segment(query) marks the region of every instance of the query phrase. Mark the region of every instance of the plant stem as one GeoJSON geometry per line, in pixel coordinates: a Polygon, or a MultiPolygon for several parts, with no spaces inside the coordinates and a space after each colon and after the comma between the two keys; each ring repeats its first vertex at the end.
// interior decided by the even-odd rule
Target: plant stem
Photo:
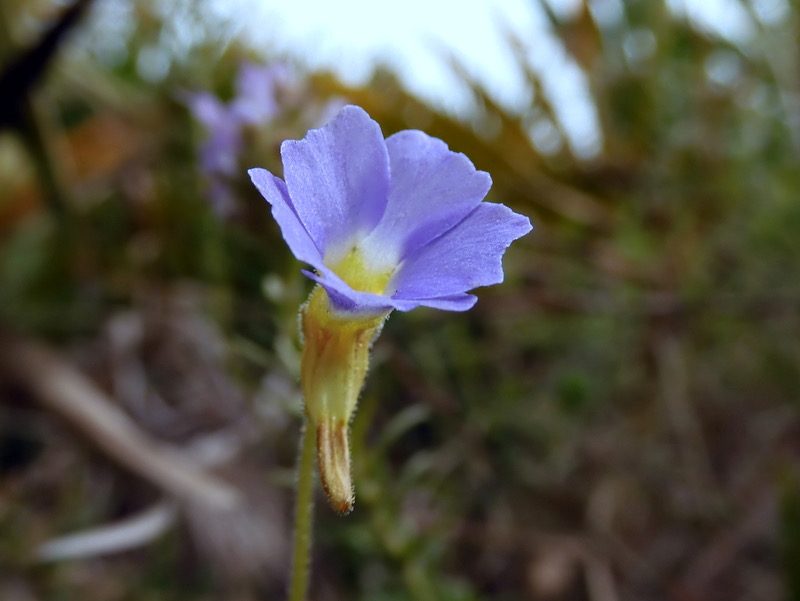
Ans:
{"type": "Polygon", "coordinates": [[[303,430],[297,469],[297,480],[292,565],[289,589],[289,601],[306,601],[309,584],[310,552],[312,534],[314,462],[316,444],[315,429],[307,418],[303,430]]]}

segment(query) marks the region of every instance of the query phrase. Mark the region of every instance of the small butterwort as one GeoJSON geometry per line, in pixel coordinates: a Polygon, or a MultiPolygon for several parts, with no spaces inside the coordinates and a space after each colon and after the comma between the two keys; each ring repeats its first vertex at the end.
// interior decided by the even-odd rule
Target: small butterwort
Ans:
{"type": "Polygon", "coordinates": [[[300,312],[304,345],[301,374],[306,416],[316,433],[317,462],[323,487],[334,510],[349,513],[353,505],[348,429],[368,368],[370,347],[391,310],[407,311],[422,306],[461,312],[472,307],[477,298],[467,292],[475,287],[499,283],[503,281],[502,256],[511,242],[532,230],[529,219],[500,204],[483,201],[491,185],[490,175],[476,169],[466,156],[449,150],[446,144],[417,130],[401,131],[385,139],[378,124],[360,107],[346,106],[324,127],[309,131],[304,140],[287,140],[281,145],[284,181],[263,169],[250,169],[251,179],[269,203],[285,240],[296,257],[314,269],[303,273],[318,283],[300,312]]]}

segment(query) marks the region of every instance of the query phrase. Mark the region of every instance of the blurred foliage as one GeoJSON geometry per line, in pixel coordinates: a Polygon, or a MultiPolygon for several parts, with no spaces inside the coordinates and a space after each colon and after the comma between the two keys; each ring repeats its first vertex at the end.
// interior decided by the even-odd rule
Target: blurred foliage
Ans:
{"type": "MultiPolygon", "coordinates": [[[[328,100],[362,105],[388,133],[412,127],[441,138],[493,176],[490,198],[531,216],[536,230],[508,251],[505,284],[480,291],[477,307],[464,315],[425,311],[392,316],[375,350],[374,366],[353,429],[358,509],[343,519],[320,507],[312,598],[369,600],[588,599],[736,600],[798,598],[798,470],[800,358],[800,213],[799,4],[772,2],[783,18],[763,21],[766,3],[742,3],[754,30],[750,39],[735,44],[670,13],[666,1],[620,2],[617,18],[599,18],[599,1],[563,17],[543,3],[551,32],[585,76],[600,122],[601,150],[593,157],[577,157],[542,74],[530,61],[528,39],[507,38],[531,91],[532,103],[516,113],[502,107],[453,56],[450,65],[470,89],[475,109],[468,120],[446,115],[407,93],[389,69],[378,69],[365,87],[350,88],[328,73],[307,74],[273,121],[247,132],[240,169],[259,164],[280,174],[279,142],[304,135],[328,100]]],[[[48,150],[36,159],[30,126],[0,136],[0,324],[57,345],[111,394],[147,431],[178,445],[220,432],[234,433],[236,456],[220,471],[240,486],[253,488],[255,518],[221,523],[186,509],[182,525],[147,547],[113,556],[38,566],[32,559],[35,547],[51,537],[111,521],[147,507],[159,493],[110,463],[6,378],[0,384],[0,597],[4,599],[251,599],[282,597],[298,419],[296,309],[309,290],[262,200],[244,178],[232,180],[238,210],[226,220],[215,215],[197,157],[207,135],[179,99],[186,90],[208,89],[230,99],[237,65],[256,55],[193,2],[97,2],[31,97],[48,150]],[[253,549],[252,569],[238,569],[236,528],[270,529],[272,554],[253,549]],[[50,180],[63,187],[66,215],[47,207],[50,180]]],[[[2,5],[6,28],[0,66],[37,40],[62,3],[12,0],[2,5]]]]}

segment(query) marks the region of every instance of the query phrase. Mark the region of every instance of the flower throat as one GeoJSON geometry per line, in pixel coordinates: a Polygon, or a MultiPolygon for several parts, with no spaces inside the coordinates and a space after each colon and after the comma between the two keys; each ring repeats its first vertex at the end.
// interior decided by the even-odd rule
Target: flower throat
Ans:
{"type": "Polygon", "coordinates": [[[364,253],[358,246],[354,246],[342,259],[330,267],[332,271],[345,281],[349,286],[355,290],[376,294],[385,294],[386,288],[396,269],[377,270],[368,266],[364,253]]]}

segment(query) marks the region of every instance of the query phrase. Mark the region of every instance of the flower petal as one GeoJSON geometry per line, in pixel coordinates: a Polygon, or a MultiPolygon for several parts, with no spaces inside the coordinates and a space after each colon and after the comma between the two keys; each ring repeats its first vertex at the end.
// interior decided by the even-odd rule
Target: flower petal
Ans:
{"type": "Polygon", "coordinates": [[[362,108],[347,105],[324,127],[310,131],[302,141],[288,140],[281,145],[285,181],[297,215],[324,257],[335,262],[335,255],[350,250],[344,246],[359,235],[364,235],[373,229],[384,213],[389,189],[389,161],[385,143],[379,126],[362,108]]]}
{"type": "Polygon", "coordinates": [[[242,142],[241,133],[237,126],[221,122],[216,128],[209,130],[209,137],[201,149],[201,164],[204,172],[208,174],[219,174],[233,176],[238,170],[238,157],[241,151],[242,142]]]}
{"type": "Polygon", "coordinates": [[[306,270],[302,271],[306,276],[320,284],[325,288],[332,306],[338,311],[355,316],[364,316],[379,315],[395,308],[392,299],[385,296],[354,290],[345,282],[324,265],[317,274],[306,270]]]}
{"type": "Polygon", "coordinates": [[[533,229],[528,218],[515,213],[503,205],[483,202],[452,229],[429,243],[407,258],[390,284],[390,288],[394,288],[393,298],[412,300],[448,297],[459,294],[478,286],[503,282],[502,255],[511,242],[533,229]]]}
{"type": "Polygon", "coordinates": [[[385,140],[390,160],[391,186],[385,213],[377,226],[361,246],[377,265],[395,265],[404,258],[454,226],[470,213],[484,198],[492,184],[488,173],[477,170],[465,155],[451,151],[445,143],[418,130],[405,130],[391,136],[385,140]]]}
{"type": "Polygon", "coordinates": [[[206,92],[199,92],[195,93],[189,93],[182,97],[193,116],[204,125],[207,129],[211,130],[215,129],[229,117],[227,108],[213,94],[206,92]]]}
{"type": "Polygon", "coordinates": [[[471,308],[477,301],[477,296],[463,293],[455,295],[428,299],[408,300],[396,299],[392,299],[392,303],[395,308],[402,311],[409,311],[421,306],[437,309],[453,311],[465,311],[471,308]]]}
{"type": "Polygon", "coordinates": [[[272,213],[281,230],[284,239],[297,259],[320,269],[324,267],[322,256],[308,232],[301,222],[296,213],[284,182],[265,169],[259,168],[253,168],[248,171],[252,181],[259,191],[272,206],[272,213]]]}
{"type": "Polygon", "coordinates": [[[242,144],[239,120],[232,112],[213,95],[207,92],[185,94],[182,99],[186,103],[193,115],[204,127],[207,133],[207,138],[201,149],[201,163],[203,171],[207,174],[215,174],[234,175],[237,170],[237,163],[242,144]]]}
{"type": "Polygon", "coordinates": [[[325,267],[320,274],[306,270],[302,272],[308,277],[321,285],[325,288],[332,306],[338,311],[352,315],[378,315],[396,309],[404,312],[423,306],[431,308],[454,311],[465,311],[471,308],[477,301],[477,297],[470,294],[459,294],[428,299],[417,299],[413,300],[397,299],[365,292],[354,290],[342,280],[325,267]]]}
{"type": "Polygon", "coordinates": [[[279,108],[276,98],[276,88],[279,81],[288,71],[288,66],[280,63],[265,66],[252,63],[245,63],[240,66],[236,82],[236,97],[231,103],[231,110],[242,122],[252,125],[260,125],[267,122],[277,115],[279,108]]]}
{"type": "Polygon", "coordinates": [[[208,184],[208,193],[211,207],[215,215],[222,219],[226,219],[235,214],[237,207],[234,195],[229,184],[225,181],[217,177],[210,177],[208,184]]]}

